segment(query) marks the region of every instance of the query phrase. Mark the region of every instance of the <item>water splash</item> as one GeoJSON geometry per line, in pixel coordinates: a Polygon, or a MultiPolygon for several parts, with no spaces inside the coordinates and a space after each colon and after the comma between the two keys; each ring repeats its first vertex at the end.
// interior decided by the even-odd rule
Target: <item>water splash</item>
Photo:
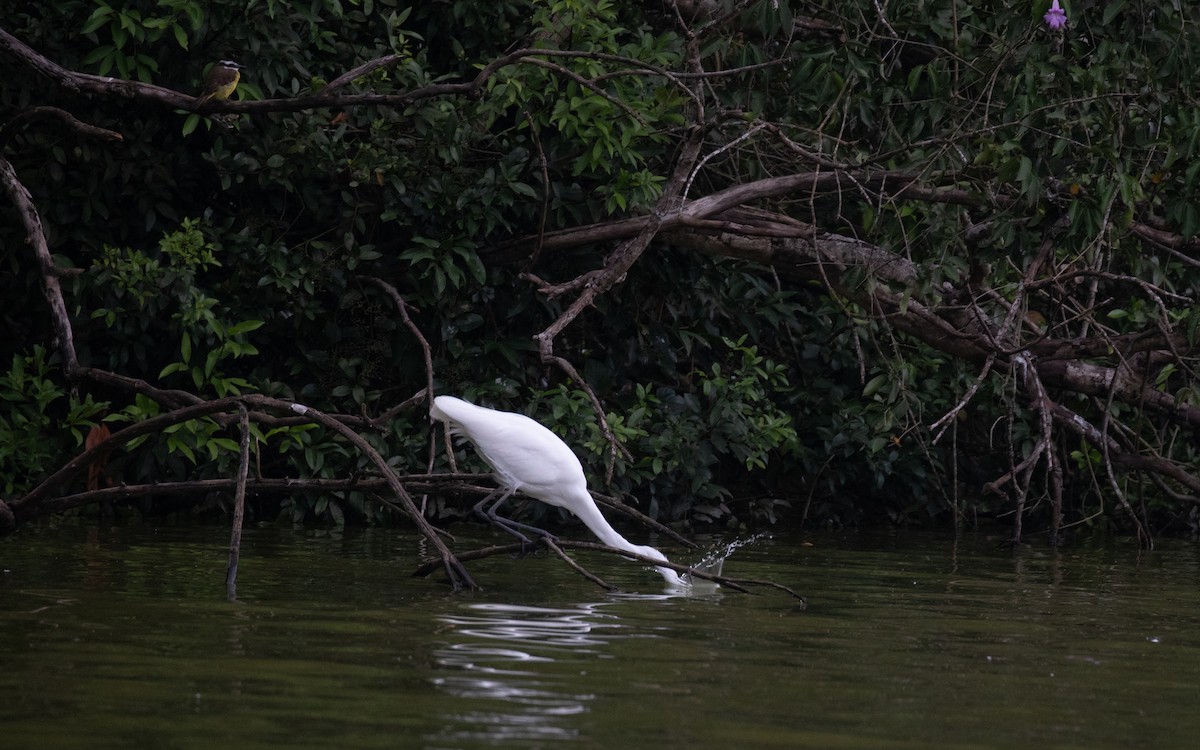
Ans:
{"type": "MultiPolygon", "coordinates": [[[[692,566],[693,570],[713,575],[722,575],[724,562],[739,548],[753,544],[763,539],[769,539],[771,535],[761,532],[744,539],[736,539],[724,545],[706,552],[700,562],[692,566]]],[[[707,589],[716,589],[719,585],[710,581],[685,574],[683,578],[693,587],[701,587],[707,589]]]]}

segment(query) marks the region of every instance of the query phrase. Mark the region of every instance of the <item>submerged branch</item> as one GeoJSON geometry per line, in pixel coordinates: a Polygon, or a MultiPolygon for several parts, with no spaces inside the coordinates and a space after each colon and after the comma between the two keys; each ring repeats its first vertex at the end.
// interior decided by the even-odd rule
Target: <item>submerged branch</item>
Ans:
{"type": "Polygon", "coordinates": [[[239,462],[236,480],[235,503],[231,532],[229,559],[226,578],[227,598],[231,601],[236,600],[236,580],[240,554],[240,548],[245,506],[246,485],[249,466],[250,427],[249,414],[244,404],[238,403],[238,411],[240,435],[239,448],[239,462]]]}
{"type": "MultiPolygon", "coordinates": [[[[789,595],[805,605],[807,599],[787,586],[767,580],[735,578],[712,574],[684,565],[663,561],[593,542],[574,541],[559,539],[555,542],[548,543],[544,537],[538,537],[536,541],[544,544],[561,557],[565,557],[561,548],[576,549],[599,552],[639,561],[657,567],[666,567],[694,578],[706,580],[743,593],[751,593],[748,587],[773,588],[789,595]]],[[[521,543],[491,546],[457,554],[461,561],[472,561],[484,559],[497,555],[517,555],[525,551],[521,543]]],[[[600,586],[609,590],[618,590],[576,563],[567,559],[572,568],[600,586]]],[[[435,561],[430,561],[419,567],[412,575],[419,577],[429,575],[439,564],[435,561]]]]}
{"type": "Polygon", "coordinates": [[[602,552],[641,561],[657,567],[666,567],[688,576],[713,582],[744,593],[750,593],[748,586],[759,586],[777,589],[804,603],[806,599],[787,586],[775,582],[755,579],[742,579],[713,574],[684,565],[668,561],[664,562],[653,558],[591,542],[568,541],[560,539],[558,543],[563,547],[602,552]]]}

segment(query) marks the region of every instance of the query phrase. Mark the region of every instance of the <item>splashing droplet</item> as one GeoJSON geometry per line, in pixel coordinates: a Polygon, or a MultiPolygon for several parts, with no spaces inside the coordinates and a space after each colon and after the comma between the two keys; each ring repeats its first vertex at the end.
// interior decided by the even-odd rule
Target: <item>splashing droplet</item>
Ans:
{"type": "MultiPolygon", "coordinates": [[[[722,575],[724,562],[733,552],[742,547],[747,546],[765,538],[771,538],[765,533],[759,533],[744,539],[736,539],[716,549],[708,551],[698,564],[692,566],[695,570],[713,575],[722,575]]],[[[691,583],[710,583],[701,579],[696,579],[691,583]]]]}

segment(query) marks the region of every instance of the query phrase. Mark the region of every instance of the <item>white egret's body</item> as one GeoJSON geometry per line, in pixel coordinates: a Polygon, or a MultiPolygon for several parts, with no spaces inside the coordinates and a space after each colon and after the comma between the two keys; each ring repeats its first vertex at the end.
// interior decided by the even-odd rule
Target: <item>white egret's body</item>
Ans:
{"type": "MultiPolygon", "coordinates": [[[[517,490],[551,505],[565,508],[574,513],[606,545],[666,562],[666,556],[654,547],[632,544],[607,522],[589,493],[582,465],[571,449],[554,433],[536,421],[520,414],[500,411],[474,405],[452,396],[437,396],[430,411],[432,418],[445,422],[452,433],[467,438],[493,470],[502,490],[488,515],[504,523],[494,515],[494,508],[517,490]]],[[[684,580],[671,568],[655,567],[659,574],[672,586],[685,586],[684,580]]],[[[506,521],[521,528],[531,528],[506,521]]],[[[510,527],[511,532],[523,536],[510,527]]]]}

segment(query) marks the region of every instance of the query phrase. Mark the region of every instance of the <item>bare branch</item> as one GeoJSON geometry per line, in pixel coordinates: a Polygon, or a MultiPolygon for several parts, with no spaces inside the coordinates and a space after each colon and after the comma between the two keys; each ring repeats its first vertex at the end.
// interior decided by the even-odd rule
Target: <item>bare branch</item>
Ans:
{"type": "Polygon", "coordinates": [[[239,466],[237,475],[233,518],[231,532],[230,549],[226,580],[227,598],[232,601],[236,599],[236,579],[240,554],[240,547],[245,505],[246,486],[249,464],[249,449],[250,441],[249,414],[244,404],[239,402],[237,406],[239,418],[240,435],[239,450],[239,466]]]}
{"type": "Polygon", "coordinates": [[[56,336],[56,343],[64,369],[70,379],[78,369],[73,333],[54,262],[47,244],[40,216],[28,191],[20,181],[10,162],[0,153],[0,180],[22,219],[26,232],[26,243],[32,246],[41,273],[43,290],[49,305],[56,336]]]}
{"type": "Polygon", "coordinates": [[[613,586],[584,568],[563,551],[560,546],[550,539],[544,536],[539,538],[540,542],[551,550],[564,562],[570,567],[588,580],[609,591],[617,591],[617,587],[613,586]]]}
{"type": "Polygon", "coordinates": [[[477,588],[474,581],[442,541],[437,530],[433,528],[420,512],[397,475],[373,446],[357,433],[336,419],[305,405],[255,394],[220,399],[182,408],[130,425],[75,457],[25,495],[8,504],[17,521],[37,514],[41,503],[72,481],[98,457],[140,436],[154,433],[175,424],[236,409],[240,405],[274,411],[292,412],[339,434],[369,459],[383,477],[389,490],[399,502],[399,508],[410,517],[436,551],[453,587],[477,588]]]}
{"type": "Polygon", "coordinates": [[[43,106],[37,106],[20,112],[14,116],[0,128],[0,149],[4,148],[9,140],[22,128],[28,124],[39,119],[53,119],[62,123],[69,128],[87,137],[98,138],[102,140],[113,140],[120,141],[124,139],[120,133],[81,122],[68,112],[57,107],[43,106]]]}

